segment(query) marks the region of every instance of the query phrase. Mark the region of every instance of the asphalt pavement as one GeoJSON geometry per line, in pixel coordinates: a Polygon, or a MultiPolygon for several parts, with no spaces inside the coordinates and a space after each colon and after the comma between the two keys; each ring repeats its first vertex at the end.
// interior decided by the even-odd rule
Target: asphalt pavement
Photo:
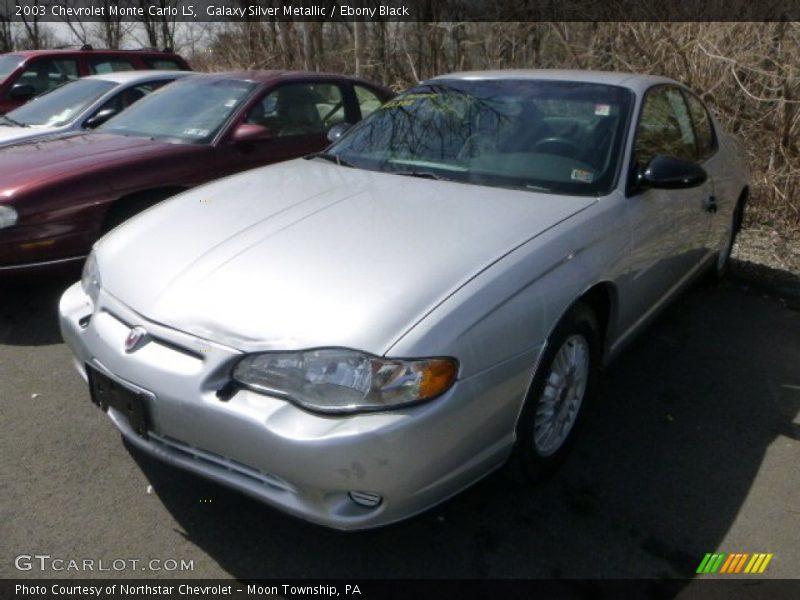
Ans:
{"type": "Polygon", "coordinates": [[[90,402],[86,387],[72,368],[71,355],[61,340],[55,315],[59,294],[70,282],[62,279],[25,286],[0,286],[0,577],[105,577],[109,572],[53,570],[52,560],[101,562],[121,577],[354,578],[370,577],[521,578],[558,577],[691,577],[707,552],[766,552],[775,555],[763,577],[800,578],[800,297],[749,279],[734,279],[719,285],[697,284],[662,314],[611,366],[575,451],[553,479],[535,488],[519,482],[506,471],[497,472],[455,498],[407,522],[374,531],[342,534],[298,521],[243,496],[157,462],[125,446],[108,418],[90,402]],[[17,557],[48,555],[47,561],[17,557]]]}

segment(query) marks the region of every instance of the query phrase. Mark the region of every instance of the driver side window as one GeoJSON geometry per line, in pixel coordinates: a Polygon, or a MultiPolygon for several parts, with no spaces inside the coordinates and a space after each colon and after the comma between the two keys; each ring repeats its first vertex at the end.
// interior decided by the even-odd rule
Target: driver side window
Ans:
{"type": "Polygon", "coordinates": [[[244,121],[266,127],[277,137],[283,137],[313,135],[324,135],[332,126],[345,121],[345,110],[342,92],[338,85],[324,83],[299,83],[281,86],[269,93],[252,108],[244,121]]]}
{"type": "Polygon", "coordinates": [[[637,131],[634,152],[635,161],[641,167],[645,167],[657,154],[684,160],[693,161],[697,159],[695,135],[690,116],[682,94],[677,88],[661,86],[650,90],[645,99],[637,131]]]}

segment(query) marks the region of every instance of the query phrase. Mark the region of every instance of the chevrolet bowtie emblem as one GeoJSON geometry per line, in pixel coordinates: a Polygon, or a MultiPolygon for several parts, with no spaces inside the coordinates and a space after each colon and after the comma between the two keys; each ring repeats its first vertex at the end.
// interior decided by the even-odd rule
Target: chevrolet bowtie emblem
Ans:
{"type": "Polygon", "coordinates": [[[135,351],[145,340],[147,336],[147,331],[142,327],[137,326],[131,329],[125,340],[124,345],[125,351],[128,353],[135,351]]]}

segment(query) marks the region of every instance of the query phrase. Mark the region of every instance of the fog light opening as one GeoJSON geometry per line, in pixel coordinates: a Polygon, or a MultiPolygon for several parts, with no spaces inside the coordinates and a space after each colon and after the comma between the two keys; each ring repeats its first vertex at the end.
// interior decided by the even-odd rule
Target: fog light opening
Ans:
{"type": "Polygon", "coordinates": [[[364,507],[371,508],[377,507],[382,501],[382,496],[378,494],[370,492],[355,491],[351,491],[347,493],[349,497],[354,503],[364,507]]]}

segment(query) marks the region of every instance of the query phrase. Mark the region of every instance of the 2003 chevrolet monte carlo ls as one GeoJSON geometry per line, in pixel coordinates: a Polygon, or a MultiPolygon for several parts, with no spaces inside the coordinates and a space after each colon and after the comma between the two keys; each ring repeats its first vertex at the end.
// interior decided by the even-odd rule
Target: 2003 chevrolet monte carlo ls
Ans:
{"type": "Polygon", "coordinates": [[[133,445],[173,464],[242,491],[303,519],[341,529],[371,528],[406,518],[448,498],[512,458],[533,481],[550,473],[567,452],[593,394],[599,370],[662,307],[699,273],[724,271],[747,198],[746,166],[733,139],[723,132],[695,94],[668,78],[625,74],[553,71],[504,71],[450,75],[432,79],[400,95],[340,137],[325,153],[239,174],[179,195],[144,213],[99,240],[86,264],[83,279],[65,291],[60,304],[62,332],[96,401],[133,445]]]}

